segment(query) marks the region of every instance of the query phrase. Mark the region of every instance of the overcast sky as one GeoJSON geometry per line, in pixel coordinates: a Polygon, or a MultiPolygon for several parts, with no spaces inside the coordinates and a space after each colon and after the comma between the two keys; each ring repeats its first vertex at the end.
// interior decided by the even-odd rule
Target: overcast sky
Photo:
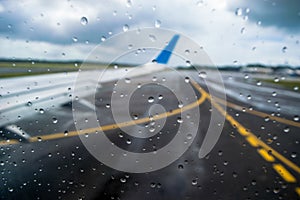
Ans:
{"type": "MultiPolygon", "coordinates": [[[[127,29],[132,30],[137,28],[154,27],[161,29],[170,29],[185,35],[198,43],[209,56],[215,64],[220,65],[259,63],[270,65],[285,65],[300,66],[300,0],[227,0],[174,0],[170,1],[162,0],[142,1],[134,0],[130,1],[124,0],[101,0],[87,1],[62,0],[40,1],[25,0],[27,1],[0,1],[0,58],[44,59],[51,60],[81,60],[86,58],[94,47],[99,44],[104,37],[108,39],[114,35],[120,33],[127,29]],[[87,19],[86,24],[81,21],[83,17],[87,19]]],[[[102,60],[109,59],[108,50],[102,60]]]]}

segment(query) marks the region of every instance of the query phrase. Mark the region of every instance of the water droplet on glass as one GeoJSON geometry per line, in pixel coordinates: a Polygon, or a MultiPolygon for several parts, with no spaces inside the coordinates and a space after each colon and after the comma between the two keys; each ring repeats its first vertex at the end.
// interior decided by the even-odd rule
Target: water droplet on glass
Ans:
{"type": "Polygon", "coordinates": [[[155,22],[155,26],[156,28],[160,28],[161,24],[161,21],[160,20],[156,20],[155,22]]]}
{"type": "Polygon", "coordinates": [[[285,133],[288,133],[290,131],[289,127],[285,127],[284,130],[285,133]]]}
{"type": "Polygon", "coordinates": [[[177,120],[178,123],[182,123],[183,121],[181,117],[178,117],[177,120]]]}
{"type": "Polygon", "coordinates": [[[110,108],[110,104],[106,104],[106,108],[110,108]]]}
{"type": "Polygon", "coordinates": [[[127,0],[126,5],[127,7],[131,7],[132,5],[132,1],[131,0],[127,0]]]}
{"type": "Polygon", "coordinates": [[[131,83],[131,79],[129,78],[125,78],[125,83],[131,83]]]}
{"type": "Polygon", "coordinates": [[[126,32],[129,30],[129,25],[125,24],[123,27],[123,31],[126,32]]]}
{"type": "Polygon", "coordinates": [[[296,152],[292,152],[291,156],[292,158],[296,158],[297,157],[297,153],[296,152]]]}
{"type": "Polygon", "coordinates": [[[88,19],[86,17],[82,17],[80,21],[82,25],[87,25],[88,23],[88,19]]]}
{"type": "Polygon", "coordinates": [[[192,179],[192,184],[193,186],[197,185],[197,180],[195,178],[193,181],[192,179]]]}
{"type": "Polygon", "coordinates": [[[31,105],[32,107],[32,102],[28,101],[26,105],[30,107],[31,105]]]}
{"type": "Polygon", "coordinates": [[[104,36],[103,37],[102,35],[101,40],[103,43],[106,39],[106,37],[104,36]]]}
{"type": "Polygon", "coordinates": [[[126,182],[126,178],[120,178],[120,182],[123,183],[125,183],[126,182]]]}
{"type": "Polygon", "coordinates": [[[186,66],[189,67],[191,66],[191,63],[188,59],[186,62],[186,66]]]}
{"type": "Polygon", "coordinates": [[[295,121],[299,121],[299,116],[297,115],[295,115],[293,119],[295,121]]]}
{"type": "Polygon", "coordinates": [[[53,117],[55,118],[52,118],[53,125],[54,123],[55,125],[58,121],[57,118],[53,117]]]}
{"type": "Polygon", "coordinates": [[[40,108],[39,111],[40,114],[44,114],[44,112],[45,112],[43,108],[40,108]]]}
{"type": "Polygon", "coordinates": [[[155,102],[154,101],[154,98],[152,96],[148,98],[148,102],[151,103],[155,102]]]}
{"type": "Polygon", "coordinates": [[[78,38],[76,37],[74,37],[72,38],[73,42],[77,42],[78,40],[78,38]]]}
{"type": "Polygon", "coordinates": [[[149,39],[153,42],[157,41],[156,40],[156,37],[153,35],[149,35],[149,39]]]}
{"type": "Polygon", "coordinates": [[[189,77],[185,77],[185,83],[189,83],[190,81],[189,77]]]}
{"type": "Polygon", "coordinates": [[[178,103],[178,107],[181,108],[183,107],[183,103],[181,101],[178,103]]]}
{"type": "Polygon", "coordinates": [[[187,134],[187,137],[185,137],[189,140],[193,139],[192,138],[192,134],[187,134]]]}
{"type": "Polygon", "coordinates": [[[181,164],[179,164],[178,167],[178,169],[182,170],[183,168],[184,170],[184,166],[181,164]]]}
{"type": "Polygon", "coordinates": [[[243,27],[240,32],[242,33],[240,34],[244,34],[245,32],[245,27],[243,27]]]}
{"type": "Polygon", "coordinates": [[[159,95],[158,98],[159,100],[163,99],[163,95],[159,95]]]}
{"type": "Polygon", "coordinates": [[[287,47],[285,45],[282,49],[282,52],[285,53],[287,52],[287,47]]]}
{"type": "Polygon", "coordinates": [[[235,12],[235,15],[240,16],[244,13],[243,12],[242,8],[237,8],[235,12]]]}
{"type": "Polygon", "coordinates": [[[127,139],[126,142],[128,145],[132,143],[130,139],[127,139]]]}
{"type": "Polygon", "coordinates": [[[207,77],[207,73],[205,71],[201,71],[200,73],[199,71],[199,77],[205,79],[207,77]]]}

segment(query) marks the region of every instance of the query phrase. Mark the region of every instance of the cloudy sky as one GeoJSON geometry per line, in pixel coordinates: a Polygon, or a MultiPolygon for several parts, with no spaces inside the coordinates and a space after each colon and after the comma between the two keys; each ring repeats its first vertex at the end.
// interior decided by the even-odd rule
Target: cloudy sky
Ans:
{"type": "MultiPolygon", "coordinates": [[[[216,65],[242,65],[250,63],[260,63],[270,65],[285,65],[300,66],[300,0],[294,0],[209,0],[149,0],[145,1],[133,0],[101,0],[86,1],[66,0],[41,1],[39,0],[9,1],[2,0],[0,4],[0,58],[44,59],[49,60],[82,60],[86,58],[95,46],[117,34],[128,30],[141,29],[148,27],[153,27],[159,29],[169,29],[180,33],[190,38],[199,44],[216,65]]],[[[105,51],[107,55],[103,56],[103,60],[109,59],[109,51],[105,51]]]]}

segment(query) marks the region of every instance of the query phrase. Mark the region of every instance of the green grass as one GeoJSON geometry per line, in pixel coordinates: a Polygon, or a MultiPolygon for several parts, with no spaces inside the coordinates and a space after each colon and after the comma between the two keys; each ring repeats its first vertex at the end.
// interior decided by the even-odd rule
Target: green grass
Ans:
{"type": "Polygon", "coordinates": [[[280,80],[277,82],[276,82],[272,79],[256,79],[261,81],[264,82],[269,83],[280,86],[287,89],[295,91],[300,92],[299,90],[300,90],[300,81],[294,80],[280,80]],[[296,87],[298,87],[299,89],[297,90],[293,89],[296,87]]]}
{"type": "MultiPolygon", "coordinates": [[[[80,68],[82,63],[80,62],[47,62],[39,61],[35,62],[29,61],[0,61],[0,78],[19,77],[24,76],[28,76],[46,74],[56,73],[67,72],[78,71],[80,68]],[[1,70],[2,67],[2,72],[1,70]]],[[[106,68],[106,65],[101,63],[84,63],[84,68],[87,69],[102,69],[106,68]]],[[[109,68],[111,67],[113,66],[109,66],[109,68]]]]}

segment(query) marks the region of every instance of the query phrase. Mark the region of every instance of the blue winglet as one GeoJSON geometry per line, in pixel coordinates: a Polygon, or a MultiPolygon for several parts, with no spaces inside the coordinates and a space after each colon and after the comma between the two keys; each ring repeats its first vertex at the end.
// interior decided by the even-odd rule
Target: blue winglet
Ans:
{"type": "Polygon", "coordinates": [[[157,57],[155,60],[157,63],[162,64],[167,64],[169,59],[176,44],[179,38],[179,35],[177,34],[173,36],[173,37],[168,44],[161,52],[157,57]]]}

